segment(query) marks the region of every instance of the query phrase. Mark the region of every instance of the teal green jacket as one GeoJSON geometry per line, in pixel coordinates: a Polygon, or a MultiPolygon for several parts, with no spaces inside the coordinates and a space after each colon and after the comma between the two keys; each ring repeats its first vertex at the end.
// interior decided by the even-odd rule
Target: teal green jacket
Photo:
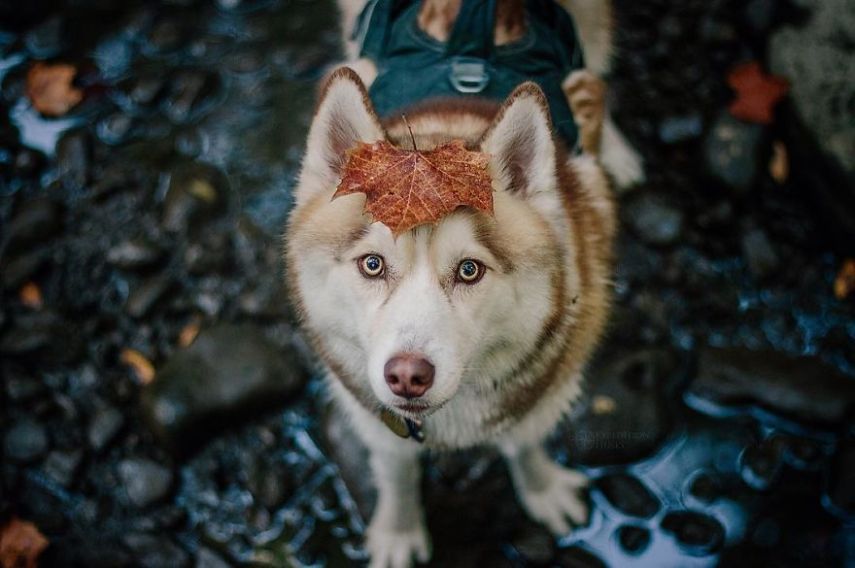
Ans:
{"type": "Polygon", "coordinates": [[[432,97],[472,96],[502,101],[523,81],[534,81],[542,88],[548,100],[554,126],[571,149],[577,145],[578,133],[567,101],[560,83],[571,72],[584,67],[583,56],[574,25],[568,13],[553,0],[525,0],[527,27],[524,37],[510,44],[495,47],[493,40],[496,0],[464,0],[450,37],[446,43],[435,41],[417,26],[419,0],[371,0],[361,14],[353,38],[361,43],[361,55],[375,61],[379,73],[368,92],[379,115],[386,117],[432,97]]]}

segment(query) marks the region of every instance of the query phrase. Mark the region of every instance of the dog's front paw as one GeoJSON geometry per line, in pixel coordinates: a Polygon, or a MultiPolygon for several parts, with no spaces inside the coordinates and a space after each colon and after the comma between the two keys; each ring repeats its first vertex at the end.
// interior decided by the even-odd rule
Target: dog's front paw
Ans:
{"type": "Polygon", "coordinates": [[[588,483],[588,479],[584,475],[551,463],[548,471],[544,473],[543,486],[539,487],[525,486],[517,488],[520,500],[530,516],[535,520],[547,526],[555,536],[563,536],[569,533],[571,529],[568,520],[578,526],[586,524],[588,519],[589,511],[585,498],[581,495],[588,483]]]}
{"type": "Polygon", "coordinates": [[[431,547],[429,535],[425,527],[421,524],[407,531],[394,530],[372,522],[366,533],[366,546],[371,558],[368,568],[409,568],[413,563],[413,559],[423,563],[429,561],[431,554],[431,547]]]}

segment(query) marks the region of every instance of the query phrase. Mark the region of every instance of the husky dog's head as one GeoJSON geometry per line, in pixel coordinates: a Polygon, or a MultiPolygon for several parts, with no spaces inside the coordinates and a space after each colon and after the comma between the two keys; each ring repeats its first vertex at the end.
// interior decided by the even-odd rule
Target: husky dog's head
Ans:
{"type": "Polygon", "coordinates": [[[461,137],[469,147],[489,154],[494,191],[494,216],[462,208],[433,225],[420,226],[395,238],[389,228],[363,214],[364,196],[360,194],[331,199],[341,176],[347,150],[359,143],[386,139],[410,148],[409,135],[401,123],[382,124],[374,112],[362,82],[354,72],[342,68],[326,83],[312,124],[287,235],[287,269],[291,292],[316,349],[329,368],[364,405],[383,406],[411,418],[426,415],[444,405],[461,389],[480,391],[499,389],[498,381],[537,362],[529,358],[553,336],[577,277],[561,267],[571,249],[568,215],[559,191],[561,174],[545,99],[538,88],[530,83],[517,89],[502,106],[479,111],[450,104],[407,116],[422,150],[461,137]]]}

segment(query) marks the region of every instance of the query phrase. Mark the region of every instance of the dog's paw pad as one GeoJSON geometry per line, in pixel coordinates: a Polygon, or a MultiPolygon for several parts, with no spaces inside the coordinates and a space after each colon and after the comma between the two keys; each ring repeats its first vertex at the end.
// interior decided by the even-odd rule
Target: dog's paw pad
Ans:
{"type": "Polygon", "coordinates": [[[578,527],[588,522],[589,510],[587,503],[582,493],[588,483],[588,479],[580,473],[555,466],[549,473],[547,485],[540,490],[530,490],[524,491],[521,497],[524,506],[532,518],[547,526],[554,535],[561,536],[568,534],[571,529],[570,521],[578,527]]]}
{"type": "Polygon", "coordinates": [[[429,536],[424,527],[420,527],[407,531],[397,531],[375,526],[370,526],[366,534],[366,546],[371,558],[368,568],[410,568],[413,564],[413,559],[423,563],[429,561],[431,554],[431,548],[429,536]]]}

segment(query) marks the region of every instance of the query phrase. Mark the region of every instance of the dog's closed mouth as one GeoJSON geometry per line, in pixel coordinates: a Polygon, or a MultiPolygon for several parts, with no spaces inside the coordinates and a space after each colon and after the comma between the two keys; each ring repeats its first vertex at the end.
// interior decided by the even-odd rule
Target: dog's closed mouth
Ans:
{"type": "Polygon", "coordinates": [[[396,409],[404,412],[408,414],[417,415],[422,415],[431,410],[431,406],[425,403],[411,402],[404,403],[397,403],[394,405],[396,409]]]}

